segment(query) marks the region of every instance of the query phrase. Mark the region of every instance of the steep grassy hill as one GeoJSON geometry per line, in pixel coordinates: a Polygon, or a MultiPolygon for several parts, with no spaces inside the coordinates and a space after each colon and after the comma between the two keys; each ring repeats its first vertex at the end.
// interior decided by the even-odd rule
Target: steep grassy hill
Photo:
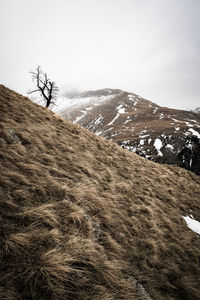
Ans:
{"type": "Polygon", "coordinates": [[[93,134],[88,131],[61,118],[46,109],[34,104],[26,98],[0,85],[0,261],[0,299],[80,299],[84,300],[175,299],[200,299],[200,239],[198,234],[188,228],[183,216],[191,215],[200,222],[200,178],[185,170],[175,167],[153,163],[135,154],[122,149],[115,144],[93,134]]]}

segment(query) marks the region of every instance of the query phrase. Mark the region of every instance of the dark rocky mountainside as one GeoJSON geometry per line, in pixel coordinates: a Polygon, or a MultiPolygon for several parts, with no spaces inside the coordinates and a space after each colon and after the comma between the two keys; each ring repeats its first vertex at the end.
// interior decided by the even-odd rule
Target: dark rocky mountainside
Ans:
{"type": "Polygon", "coordinates": [[[193,112],[162,107],[137,95],[119,90],[107,89],[102,90],[92,91],[83,93],[71,99],[70,102],[66,102],[66,106],[59,110],[58,113],[71,121],[77,123],[98,135],[100,135],[107,139],[112,140],[122,147],[139,154],[150,160],[161,163],[178,165],[199,175],[200,173],[200,115],[193,112]]]}

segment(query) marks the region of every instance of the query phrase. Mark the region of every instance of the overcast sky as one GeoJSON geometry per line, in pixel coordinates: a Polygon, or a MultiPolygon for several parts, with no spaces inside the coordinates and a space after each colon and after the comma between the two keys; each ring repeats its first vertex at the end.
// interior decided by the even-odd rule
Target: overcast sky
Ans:
{"type": "Polygon", "coordinates": [[[51,79],[55,81],[62,91],[77,89],[81,91],[104,88],[117,88],[136,93],[160,105],[175,108],[194,108],[200,105],[200,0],[48,0],[0,0],[0,34],[1,38],[0,53],[0,83],[5,85],[23,94],[32,86],[31,78],[29,71],[41,65],[51,79]]]}

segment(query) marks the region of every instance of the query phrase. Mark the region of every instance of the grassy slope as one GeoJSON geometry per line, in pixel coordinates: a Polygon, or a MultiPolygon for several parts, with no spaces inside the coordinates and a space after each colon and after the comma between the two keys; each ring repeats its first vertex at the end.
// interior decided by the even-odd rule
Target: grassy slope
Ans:
{"type": "Polygon", "coordinates": [[[32,103],[27,99],[4,87],[0,86],[0,230],[0,276],[1,280],[0,291],[0,299],[85,299],[97,300],[126,299],[139,299],[135,294],[134,277],[142,284],[153,299],[200,299],[200,240],[198,235],[188,229],[181,215],[189,214],[191,208],[195,219],[199,220],[200,204],[199,200],[200,188],[200,178],[191,173],[179,168],[155,164],[119,147],[113,143],[96,136],[84,129],[60,118],[49,111],[32,103]]]}

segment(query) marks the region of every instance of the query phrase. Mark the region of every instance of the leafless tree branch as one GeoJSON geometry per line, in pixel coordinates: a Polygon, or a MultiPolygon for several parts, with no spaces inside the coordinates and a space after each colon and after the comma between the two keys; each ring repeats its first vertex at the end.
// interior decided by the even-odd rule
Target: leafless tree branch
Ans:
{"type": "Polygon", "coordinates": [[[38,66],[35,71],[31,71],[30,74],[32,75],[32,79],[35,83],[36,82],[37,89],[36,89],[27,93],[30,94],[37,92],[40,92],[40,94],[45,101],[47,109],[51,103],[52,104],[55,105],[55,103],[59,90],[55,83],[48,78],[47,74],[43,72],[42,68],[39,66],[38,66]]]}

